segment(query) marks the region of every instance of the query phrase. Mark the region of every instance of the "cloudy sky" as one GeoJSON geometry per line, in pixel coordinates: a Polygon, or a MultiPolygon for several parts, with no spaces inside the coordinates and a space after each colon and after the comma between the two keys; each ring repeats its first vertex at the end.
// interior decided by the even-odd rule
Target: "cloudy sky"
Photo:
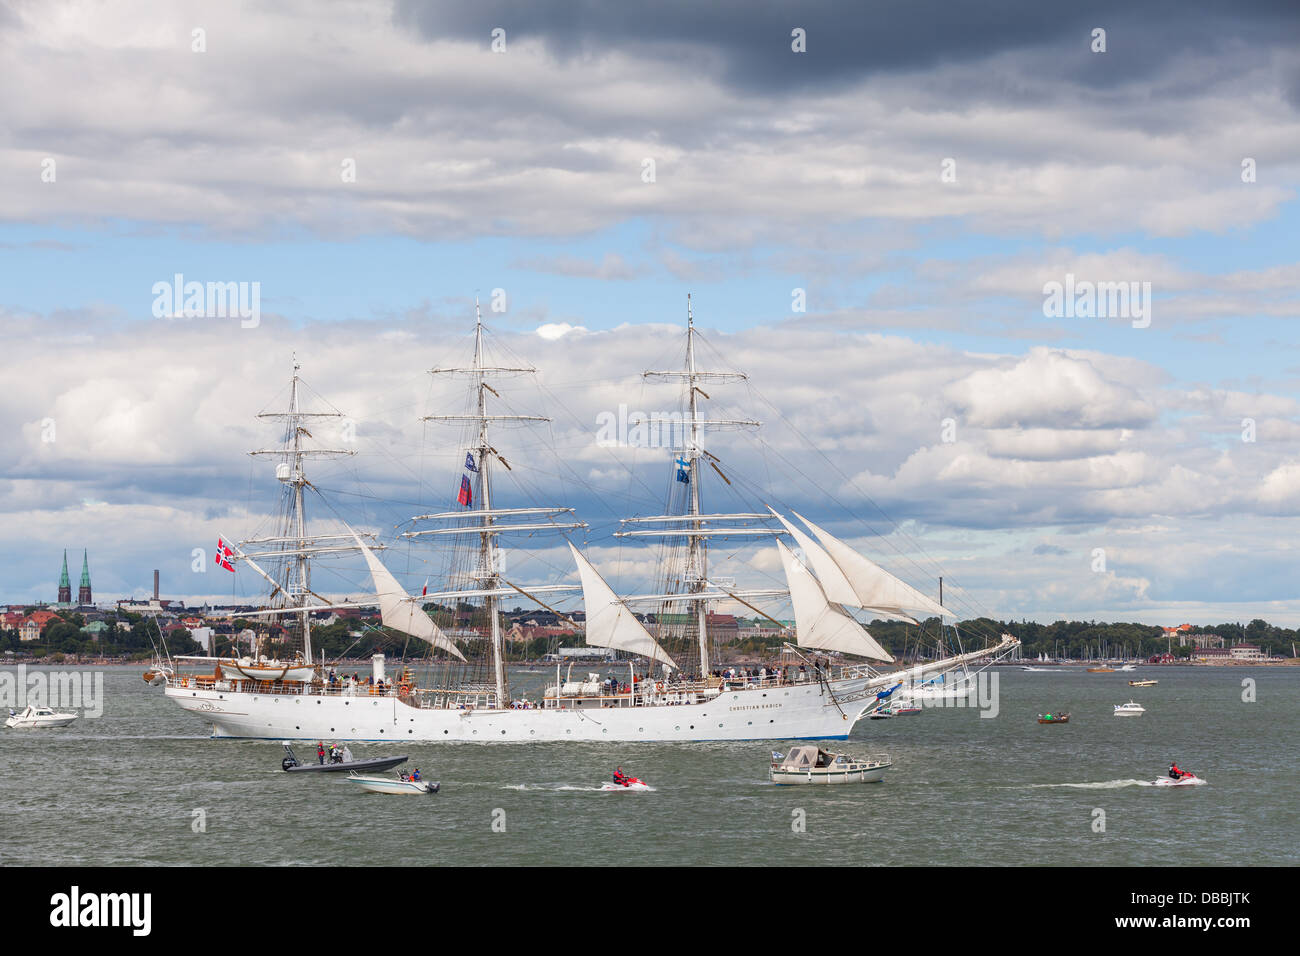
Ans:
{"type": "MultiPolygon", "coordinates": [[[[463,384],[426,374],[470,359],[475,295],[482,298],[494,358],[539,369],[500,384],[502,410],[549,416],[551,423],[501,432],[497,446],[516,468],[501,482],[502,505],[569,504],[591,527],[576,538],[623,591],[650,587],[653,556],[610,537],[620,516],[659,514],[672,483],[670,450],[601,446],[601,415],[677,410],[681,396],[639,372],[681,365],[687,292],[703,336],[701,363],[751,376],[710,390],[709,414],[762,420],[761,430],[720,432],[706,442],[734,483],[705,486],[708,507],[749,511],[765,502],[820,520],[928,592],[943,573],[950,604],[1005,618],[1216,622],[1257,617],[1300,625],[1293,541],[1300,526],[1300,157],[1300,9],[1293,3],[939,3],[542,2],[98,3],[6,2],[0,9],[0,341],[3,345],[0,600],[53,600],[62,551],[88,548],[98,597],[144,593],[157,566],[167,595],[227,599],[256,593],[256,580],[191,569],[193,549],[264,531],[277,491],[269,463],[244,454],[276,439],[256,413],[282,405],[295,354],[315,407],[339,409],[353,431],[316,435],[357,454],[315,466],[319,514],[378,532],[394,545],[385,560],[415,589],[446,556],[393,538],[405,518],[454,504],[461,436],[419,418],[463,408],[463,384]],[[255,320],[160,307],[156,285],[187,281],[258,284],[255,320]],[[1052,310],[1047,286],[1137,282],[1140,315],[1105,308],[1052,310]]],[[[775,583],[780,563],[772,549],[718,548],[718,566],[755,586],[775,583]]],[[[572,580],[560,539],[532,542],[519,574],[536,581],[572,580]]],[[[345,562],[324,587],[345,594],[360,578],[345,562]]]]}

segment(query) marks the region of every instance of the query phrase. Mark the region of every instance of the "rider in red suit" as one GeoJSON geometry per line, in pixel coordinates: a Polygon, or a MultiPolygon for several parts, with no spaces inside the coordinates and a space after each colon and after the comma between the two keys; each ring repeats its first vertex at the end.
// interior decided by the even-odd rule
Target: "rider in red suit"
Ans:
{"type": "Polygon", "coordinates": [[[1176,780],[1181,778],[1182,776],[1186,775],[1184,771],[1177,767],[1176,762],[1172,762],[1170,767],[1169,774],[1170,777],[1176,780]]]}

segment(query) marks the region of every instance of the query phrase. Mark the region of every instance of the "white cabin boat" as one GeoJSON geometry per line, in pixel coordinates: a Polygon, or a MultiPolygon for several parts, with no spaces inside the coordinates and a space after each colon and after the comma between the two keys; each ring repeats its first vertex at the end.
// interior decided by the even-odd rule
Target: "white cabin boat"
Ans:
{"type": "Polygon", "coordinates": [[[11,708],[5,724],[7,728],[24,729],[35,729],[59,727],[65,726],[78,719],[78,715],[74,713],[57,712],[48,707],[29,705],[20,712],[16,712],[11,708]]]}
{"type": "Polygon", "coordinates": [[[778,785],[871,783],[883,781],[884,772],[893,766],[888,755],[876,755],[861,758],[830,752],[813,745],[793,747],[781,761],[773,759],[769,769],[769,780],[778,785]]]}
{"type": "Polygon", "coordinates": [[[1119,717],[1125,717],[1140,716],[1145,713],[1145,709],[1139,704],[1133,701],[1120,705],[1115,705],[1114,710],[1114,716],[1119,717]]]}
{"type": "Polygon", "coordinates": [[[439,783],[427,781],[364,775],[352,773],[346,778],[349,782],[357,784],[362,788],[372,792],[388,794],[428,794],[437,793],[439,789],[439,783]]]}

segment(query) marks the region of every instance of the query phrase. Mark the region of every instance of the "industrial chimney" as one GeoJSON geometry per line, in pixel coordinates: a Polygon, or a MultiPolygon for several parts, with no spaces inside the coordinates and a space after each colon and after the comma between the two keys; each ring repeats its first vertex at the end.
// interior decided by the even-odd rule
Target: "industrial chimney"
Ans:
{"type": "Polygon", "coordinates": [[[159,570],[155,569],[153,572],[153,599],[156,603],[160,598],[159,590],[159,570]]]}

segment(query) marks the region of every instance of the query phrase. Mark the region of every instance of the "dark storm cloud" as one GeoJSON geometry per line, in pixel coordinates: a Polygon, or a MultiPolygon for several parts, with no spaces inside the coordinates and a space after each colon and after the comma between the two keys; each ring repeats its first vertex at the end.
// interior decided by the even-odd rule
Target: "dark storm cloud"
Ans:
{"type": "MultiPolygon", "coordinates": [[[[685,68],[710,69],[710,55],[724,83],[759,93],[847,85],[876,74],[913,72],[982,60],[1009,52],[1052,54],[1034,58],[1041,83],[1064,81],[1099,88],[1116,86],[1155,74],[1174,56],[1222,54],[1231,47],[1257,61],[1268,48],[1293,46],[1300,35],[1300,4],[1283,0],[1229,4],[1192,0],[1167,0],[1135,5],[1125,0],[1103,0],[1079,6],[1035,0],[1006,0],[981,4],[936,0],[886,0],[864,4],[817,0],[796,5],[733,0],[706,3],[678,0],[641,4],[595,0],[538,0],[524,4],[487,0],[473,4],[395,0],[394,22],[429,40],[479,38],[486,48],[493,28],[505,28],[508,40],[541,39],[552,54],[562,60],[603,55],[613,50],[637,52],[685,68]],[[1107,29],[1107,53],[1103,62],[1090,52],[1091,32],[1096,26],[1107,29]],[[808,54],[792,55],[790,46],[793,27],[807,30],[808,54]]],[[[984,89],[966,87],[966,93],[996,98],[1033,94],[992,74],[984,89]]]]}

